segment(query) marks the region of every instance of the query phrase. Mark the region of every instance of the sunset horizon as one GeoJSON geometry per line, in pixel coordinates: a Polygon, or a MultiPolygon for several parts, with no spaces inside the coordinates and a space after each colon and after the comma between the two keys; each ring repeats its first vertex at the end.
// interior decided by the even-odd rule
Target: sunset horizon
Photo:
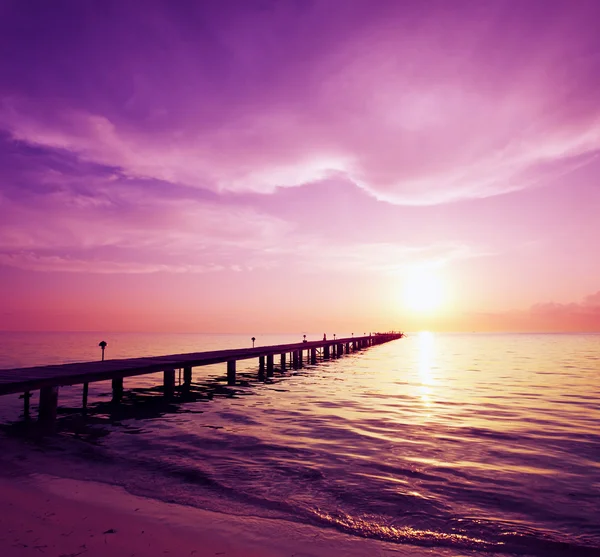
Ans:
{"type": "Polygon", "coordinates": [[[451,557],[599,557],[600,547],[600,0],[0,0],[0,556],[5,557],[186,557],[451,557]]]}

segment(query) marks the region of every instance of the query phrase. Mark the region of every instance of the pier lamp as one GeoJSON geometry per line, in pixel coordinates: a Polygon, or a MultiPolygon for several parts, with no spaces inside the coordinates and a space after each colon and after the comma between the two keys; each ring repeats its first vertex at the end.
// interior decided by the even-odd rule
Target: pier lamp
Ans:
{"type": "Polygon", "coordinates": [[[251,338],[252,344],[253,349],[254,347],[256,338],[254,337],[251,338]]]}
{"type": "Polygon", "coordinates": [[[334,341],[336,339],[336,335],[334,332],[333,337],[334,341]]]}
{"type": "Polygon", "coordinates": [[[306,334],[304,334],[303,337],[304,341],[303,339],[303,342],[306,342],[306,334]]]}
{"type": "Polygon", "coordinates": [[[101,361],[104,361],[104,354],[107,343],[106,341],[101,341],[99,344],[100,349],[101,347],[102,354],[101,361]]]}

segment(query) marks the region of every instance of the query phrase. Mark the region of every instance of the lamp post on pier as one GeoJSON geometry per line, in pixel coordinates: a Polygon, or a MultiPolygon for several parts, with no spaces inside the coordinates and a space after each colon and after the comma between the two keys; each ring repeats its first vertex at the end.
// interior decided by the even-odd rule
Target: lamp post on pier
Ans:
{"type": "Polygon", "coordinates": [[[104,361],[105,349],[107,345],[107,342],[103,341],[102,340],[99,344],[100,349],[101,347],[101,352],[102,356],[101,357],[101,361],[104,361]]]}

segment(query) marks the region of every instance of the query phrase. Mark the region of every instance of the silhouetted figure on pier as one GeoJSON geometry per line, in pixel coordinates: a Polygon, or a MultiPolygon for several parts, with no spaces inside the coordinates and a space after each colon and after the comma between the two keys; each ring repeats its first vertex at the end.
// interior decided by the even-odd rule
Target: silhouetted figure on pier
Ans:
{"type": "Polygon", "coordinates": [[[323,336],[323,341],[326,341],[327,340],[325,332],[323,336]]]}

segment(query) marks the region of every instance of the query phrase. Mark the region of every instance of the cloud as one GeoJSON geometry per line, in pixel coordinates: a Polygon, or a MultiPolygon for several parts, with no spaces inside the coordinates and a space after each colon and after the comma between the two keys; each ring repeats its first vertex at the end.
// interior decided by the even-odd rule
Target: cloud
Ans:
{"type": "MultiPolygon", "coordinates": [[[[344,177],[384,201],[407,205],[434,204],[488,196],[544,184],[590,161],[600,150],[600,109],[595,101],[598,37],[592,24],[598,8],[594,3],[555,2],[541,10],[537,3],[503,2],[488,6],[467,2],[450,10],[435,2],[424,12],[419,2],[381,4],[377,10],[369,3],[356,2],[338,12],[332,2],[280,3],[261,10],[242,3],[226,11],[214,6],[151,2],[140,12],[118,4],[111,19],[96,13],[83,35],[64,28],[58,14],[25,14],[16,2],[5,21],[48,17],[57,24],[40,38],[26,32],[17,37],[8,26],[3,40],[16,59],[6,57],[0,70],[14,79],[12,89],[1,91],[0,125],[19,141],[68,151],[88,162],[118,168],[124,177],[152,179],[220,192],[274,192],[277,187],[293,187],[335,175],[344,177]],[[36,57],[52,38],[54,46],[42,57],[36,57]],[[58,69],[68,73],[68,88],[60,81],[58,69]],[[24,79],[17,67],[29,67],[32,77],[24,79]]],[[[75,21],[87,22],[85,5],[71,15],[75,21]]]]}
{"type": "MultiPolygon", "coordinates": [[[[401,273],[405,267],[418,264],[444,266],[457,260],[485,255],[481,250],[456,242],[398,242],[385,227],[383,233],[363,226],[360,235],[330,234],[320,226],[322,215],[311,220],[311,202],[302,197],[266,212],[260,208],[260,196],[254,196],[251,203],[245,196],[221,195],[157,180],[135,178],[125,175],[119,168],[83,161],[67,149],[32,147],[0,138],[0,179],[3,185],[0,201],[4,217],[0,222],[0,265],[35,271],[83,273],[196,273],[263,270],[287,268],[303,273],[330,271],[334,272],[401,273]],[[288,218],[292,207],[297,219],[288,218]]],[[[358,196],[351,205],[358,207],[364,196],[358,196]]]]}
{"type": "Polygon", "coordinates": [[[600,291],[585,297],[579,302],[564,303],[548,302],[534,304],[526,311],[516,311],[468,314],[468,320],[467,329],[472,330],[472,323],[476,323],[479,330],[550,332],[600,332],[600,291]]]}
{"type": "Polygon", "coordinates": [[[556,303],[539,303],[532,306],[530,311],[533,315],[540,316],[547,316],[555,318],[564,317],[568,318],[577,317],[588,317],[595,318],[600,326],[600,291],[587,296],[579,303],[574,302],[566,304],[556,303]]]}

